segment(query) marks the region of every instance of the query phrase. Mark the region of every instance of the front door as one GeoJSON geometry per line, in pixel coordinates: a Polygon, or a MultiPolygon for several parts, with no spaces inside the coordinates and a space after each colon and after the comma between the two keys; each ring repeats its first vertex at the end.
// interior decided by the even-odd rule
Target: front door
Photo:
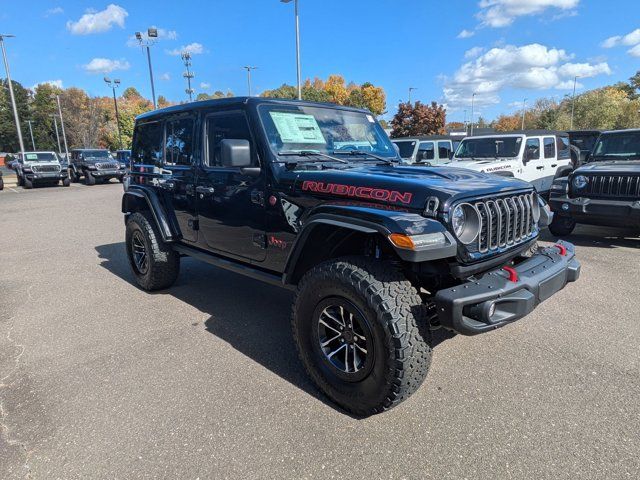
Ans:
{"type": "Polygon", "coordinates": [[[264,177],[265,173],[264,168],[258,176],[244,174],[241,168],[222,166],[220,142],[224,139],[241,139],[250,141],[253,163],[258,166],[258,158],[245,113],[240,111],[206,114],[203,124],[204,137],[203,142],[204,150],[198,173],[196,192],[200,233],[198,242],[202,248],[254,261],[263,261],[266,256],[264,177]]]}

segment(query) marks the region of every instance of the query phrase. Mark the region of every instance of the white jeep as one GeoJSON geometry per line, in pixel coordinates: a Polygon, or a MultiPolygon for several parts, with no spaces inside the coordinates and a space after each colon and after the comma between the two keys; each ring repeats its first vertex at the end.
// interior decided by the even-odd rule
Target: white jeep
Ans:
{"type": "Polygon", "coordinates": [[[572,170],[568,133],[536,130],[509,133],[497,133],[478,136],[466,137],[458,147],[451,162],[451,166],[467,168],[477,171],[505,176],[510,176],[530,182],[541,195],[548,195],[554,178],[565,176],[572,170]]]}

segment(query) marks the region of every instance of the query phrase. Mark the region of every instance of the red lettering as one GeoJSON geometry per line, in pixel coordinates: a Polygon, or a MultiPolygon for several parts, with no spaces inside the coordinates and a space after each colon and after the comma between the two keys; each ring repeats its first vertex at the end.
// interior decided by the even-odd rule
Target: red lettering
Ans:
{"type": "Polygon", "coordinates": [[[369,187],[347,185],[309,181],[303,181],[302,186],[302,190],[323,193],[332,193],[339,196],[354,197],[366,199],[372,199],[380,201],[386,201],[394,203],[398,202],[405,204],[410,204],[413,196],[412,192],[406,192],[392,191],[384,189],[377,189],[369,187]]]}
{"type": "Polygon", "coordinates": [[[389,201],[394,203],[397,202],[408,204],[411,204],[412,194],[411,192],[403,192],[403,193],[396,191],[390,191],[389,201]]]}

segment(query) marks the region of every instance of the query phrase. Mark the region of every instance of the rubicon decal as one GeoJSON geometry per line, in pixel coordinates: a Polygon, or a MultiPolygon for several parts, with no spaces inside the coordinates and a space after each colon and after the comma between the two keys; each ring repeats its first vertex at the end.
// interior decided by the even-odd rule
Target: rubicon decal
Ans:
{"type": "Polygon", "coordinates": [[[320,193],[326,193],[348,197],[382,201],[393,203],[397,203],[410,204],[413,194],[410,192],[402,192],[378,188],[329,183],[310,181],[304,181],[302,185],[302,190],[320,193]]]}

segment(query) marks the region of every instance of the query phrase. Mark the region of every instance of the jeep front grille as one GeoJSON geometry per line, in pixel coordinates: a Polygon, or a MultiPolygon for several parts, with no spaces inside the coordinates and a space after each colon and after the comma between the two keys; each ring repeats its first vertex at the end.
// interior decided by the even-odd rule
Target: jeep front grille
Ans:
{"type": "Polygon", "coordinates": [[[118,163],[116,162],[106,162],[104,163],[96,163],[96,168],[100,170],[110,170],[117,169],[118,167],[118,163]]]}
{"type": "Polygon", "coordinates": [[[534,193],[488,199],[470,203],[476,207],[481,219],[480,234],[477,241],[478,252],[483,253],[495,251],[501,248],[513,246],[531,239],[536,228],[533,216],[533,206],[537,199],[534,193]]]}
{"type": "Polygon", "coordinates": [[[31,167],[33,172],[37,173],[61,172],[61,167],[58,165],[35,165],[31,167]]]}
{"type": "Polygon", "coordinates": [[[595,198],[610,198],[633,199],[640,199],[640,175],[589,175],[587,184],[584,189],[577,191],[572,186],[572,195],[579,196],[595,198]]]}

